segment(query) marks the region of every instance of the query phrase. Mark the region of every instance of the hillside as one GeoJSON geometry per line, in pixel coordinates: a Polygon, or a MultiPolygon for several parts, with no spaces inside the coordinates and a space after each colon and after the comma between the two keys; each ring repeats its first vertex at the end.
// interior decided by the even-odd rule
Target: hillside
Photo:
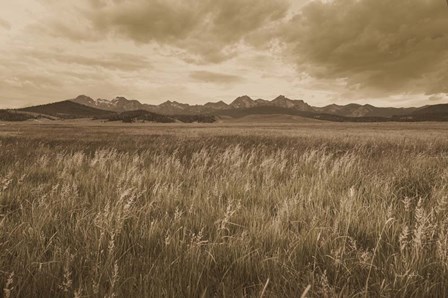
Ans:
{"type": "Polygon", "coordinates": [[[368,104],[364,105],[355,104],[339,105],[333,104],[323,107],[319,108],[315,107],[314,110],[319,113],[332,114],[345,117],[386,117],[399,116],[409,114],[418,109],[414,108],[404,108],[382,107],[376,107],[368,104]]]}
{"type": "Polygon", "coordinates": [[[246,107],[217,111],[212,114],[222,116],[228,116],[236,118],[242,117],[250,115],[266,115],[279,114],[288,115],[305,116],[310,116],[313,114],[293,109],[281,107],[271,106],[256,106],[252,107],[244,108],[246,107]]]}
{"type": "Polygon", "coordinates": [[[252,123],[275,124],[284,124],[305,123],[319,123],[323,121],[317,119],[300,116],[295,115],[275,114],[252,114],[240,117],[220,116],[220,122],[229,123],[252,123]]]}
{"type": "Polygon", "coordinates": [[[436,104],[438,105],[433,105],[424,107],[417,110],[412,113],[412,115],[448,115],[448,104],[436,104]]]}
{"type": "Polygon", "coordinates": [[[214,116],[202,115],[172,115],[168,116],[155,113],[143,110],[137,110],[135,111],[129,111],[96,117],[95,119],[104,119],[110,121],[121,121],[126,123],[139,122],[173,123],[175,122],[192,123],[196,122],[199,123],[212,123],[216,121],[216,119],[214,116]]]}
{"type": "Polygon", "coordinates": [[[104,119],[110,121],[121,121],[126,123],[130,123],[138,121],[158,122],[163,123],[171,123],[176,121],[174,119],[167,116],[162,115],[153,113],[148,111],[140,110],[132,111],[127,112],[117,113],[109,115],[97,117],[94,119],[104,119]]]}
{"type": "Polygon", "coordinates": [[[0,121],[23,121],[40,118],[39,117],[39,116],[32,113],[22,112],[14,110],[0,110],[0,121]]]}
{"type": "Polygon", "coordinates": [[[223,116],[228,116],[234,118],[239,118],[246,117],[252,115],[279,115],[298,116],[306,118],[320,120],[338,122],[378,122],[391,121],[387,118],[375,117],[348,117],[331,114],[319,113],[314,112],[302,111],[296,109],[279,107],[275,106],[259,106],[261,107],[244,108],[228,110],[220,111],[214,113],[214,115],[223,116]]]}
{"type": "Polygon", "coordinates": [[[448,104],[437,104],[439,105],[426,106],[418,109],[412,113],[407,115],[398,116],[394,116],[392,120],[399,121],[448,121],[448,104]]]}
{"type": "Polygon", "coordinates": [[[17,111],[25,112],[29,112],[39,114],[54,116],[60,118],[66,119],[87,118],[95,117],[103,115],[110,114],[111,112],[95,108],[67,100],[63,101],[47,104],[19,109],[17,111]]]}

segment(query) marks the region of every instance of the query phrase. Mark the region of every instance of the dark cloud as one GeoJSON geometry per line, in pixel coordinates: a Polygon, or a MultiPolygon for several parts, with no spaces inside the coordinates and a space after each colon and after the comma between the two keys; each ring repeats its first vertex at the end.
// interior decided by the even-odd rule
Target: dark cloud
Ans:
{"type": "Polygon", "coordinates": [[[128,38],[138,42],[145,43],[153,41],[162,42],[172,42],[178,39],[185,39],[197,26],[202,16],[202,8],[198,2],[192,3],[188,1],[178,2],[173,5],[171,1],[140,1],[115,1],[111,2],[101,1],[93,1],[93,9],[86,11],[85,15],[97,30],[106,33],[112,32],[120,36],[128,38]]]}
{"type": "Polygon", "coordinates": [[[234,56],[238,44],[244,41],[248,35],[272,23],[282,19],[288,12],[290,0],[227,0],[223,1],[205,0],[142,0],[127,1],[123,0],[85,0],[89,4],[81,9],[74,10],[80,19],[87,22],[83,25],[91,30],[78,30],[60,20],[48,24],[47,29],[53,35],[57,35],[80,41],[116,36],[139,43],[155,43],[161,45],[173,46],[185,51],[190,61],[221,62],[234,56]]]}
{"type": "Polygon", "coordinates": [[[244,78],[235,75],[231,75],[219,73],[204,71],[195,71],[190,74],[191,79],[192,78],[198,81],[217,84],[225,84],[240,83],[244,81],[244,78]]]}
{"type": "Polygon", "coordinates": [[[421,0],[417,1],[403,0],[335,0],[331,2],[315,1],[306,6],[300,13],[277,30],[286,49],[288,59],[297,65],[298,70],[306,72],[317,78],[345,78],[353,91],[393,93],[405,92],[420,93],[434,93],[447,92],[448,40],[448,10],[443,0],[421,0]]]}

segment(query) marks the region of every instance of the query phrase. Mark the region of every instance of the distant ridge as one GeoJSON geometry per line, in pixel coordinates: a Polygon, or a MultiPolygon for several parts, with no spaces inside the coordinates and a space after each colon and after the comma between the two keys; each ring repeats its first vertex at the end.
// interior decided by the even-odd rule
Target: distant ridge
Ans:
{"type": "Polygon", "coordinates": [[[69,100],[58,102],[19,109],[16,111],[28,112],[38,114],[48,115],[65,119],[69,119],[84,118],[93,117],[108,114],[110,114],[110,111],[103,110],[80,104],[69,100]]]}
{"type": "Polygon", "coordinates": [[[136,100],[129,100],[123,97],[117,97],[111,100],[99,99],[95,100],[82,94],[71,101],[94,107],[100,108],[105,110],[122,112],[136,110],[144,110],[159,114],[170,115],[182,114],[187,115],[224,115],[237,117],[236,115],[263,114],[278,114],[293,115],[318,119],[324,119],[330,121],[345,121],[360,122],[383,121],[427,121],[425,119],[434,119],[434,121],[446,121],[442,115],[447,114],[442,105],[429,106],[434,110],[426,110],[426,106],[418,108],[413,107],[409,108],[377,107],[367,104],[364,105],[356,104],[339,105],[333,104],[323,107],[315,107],[310,105],[304,101],[299,99],[291,99],[281,95],[271,100],[259,99],[254,100],[246,94],[235,99],[229,104],[222,101],[216,102],[209,102],[203,105],[191,105],[174,101],[167,101],[159,105],[153,105],[143,104],[136,100]],[[439,110],[439,114],[433,112],[439,110]]]}
{"type": "Polygon", "coordinates": [[[424,107],[416,110],[416,111],[413,112],[413,115],[427,115],[431,114],[435,115],[439,114],[445,115],[443,114],[448,114],[448,104],[436,104],[438,105],[433,105],[424,107]]]}
{"type": "MultiPolygon", "coordinates": [[[[111,100],[103,99],[93,99],[85,95],[81,95],[73,99],[15,110],[0,110],[0,120],[13,121],[18,121],[42,117],[47,118],[55,117],[63,119],[92,118],[113,121],[119,120],[126,122],[142,121],[163,122],[214,122],[217,117],[226,117],[239,118],[254,115],[278,115],[286,115],[311,119],[342,122],[374,122],[397,121],[448,121],[448,104],[431,105],[417,108],[376,107],[368,104],[363,105],[355,104],[339,105],[333,104],[323,107],[314,107],[302,100],[296,99],[290,99],[282,95],[271,100],[259,99],[255,100],[246,95],[238,97],[229,104],[222,101],[216,102],[209,102],[203,105],[191,105],[170,100],[158,105],[144,104],[137,100],[130,100],[120,96],[111,100]]],[[[250,119],[260,119],[260,117],[253,117],[250,119]]]]}

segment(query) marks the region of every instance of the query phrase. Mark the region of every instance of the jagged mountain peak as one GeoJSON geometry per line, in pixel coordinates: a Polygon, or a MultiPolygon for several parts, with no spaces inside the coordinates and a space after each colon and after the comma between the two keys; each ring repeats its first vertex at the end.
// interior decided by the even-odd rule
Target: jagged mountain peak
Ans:
{"type": "Polygon", "coordinates": [[[292,108],[303,111],[313,111],[314,109],[302,100],[293,100],[283,95],[280,95],[271,101],[271,103],[275,106],[286,108],[292,108]]]}
{"type": "Polygon", "coordinates": [[[96,101],[90,97],[85,95],[80,95],[75,98],[76,99],[70,100],[76,103],[88,106],[96,107],[96,101]]]}
{"type": "Polygon", "coordinates": [[[94,100],[90,97],[85,95],[79,95],[74,99],[81,100],[94,100]]]}
{"type": "Polygon", "coordinates": [[[223,101],[221,100],[222,101],[214,102],[207,102],[205,105],[204,103],[204,107],[217,108],[227,108],[229,105],[223,101]]]}
{"type": "Polygon", "coordinates": [[[159,105],[161,106],[189,106],[189,104],[181,103],[177,101],[174,101],[168,100],[163,103],[159,105]]]}
{"type": "Polygon", "coordinates": [[[127,102],[131,100],[129,100],[125,97],[121,96],[118,96],[116,97],[110,101],[113,102],[127,102]]]}
{"type": "Polygon", "coordinates": [[[252,102],[253,100],[252,98],[247,95],[243,95],[243,96],[238,97],[231,103],[240,102],[252,102]]]}
{"type": "Polygon", "coordinates": [[[235,108],[248,108],[256,106],[256,104],[254,100],[248,96],[246,95],[242,96],[241,96],[235,99],[230,105],[231,106],[235,108]]]}
{"type": "Polygon", "coordinates": [[[334,103],[332,104],[330,104],[323,107],[325,108],[329,107],[328,108],[336,107],[340,107],[342,106],[334,103]]]}
{"type": "Polygon", "coordinates": [[[273,101],[282,100],[289,100],[289,98],[287,98],[287,97],[283,95],[281,95],[277,96],[274,100],[273,98],[273,101]]]}
{"type": "Polygon", "coordinates": [[[271,101],[289,101],[300,102],[304,102],[303,100],[299,99],[293,99],[289,98],[284,95],[280,95],[278,96],[274,99],[271,101]]]}
{"type": "Polygon", "coordinates": [[[294,101],[290,99],[283,95],[281,95],[277,97],[270,102],[276,103],[274,102],[290,102],[294,101]]]}
{"type": "Polygon", "coordinates": [[[286,96],[280,95],[271,101],[271,102],[273,105],[287,108],[291,108],[295,106],[295,104],[291,99],[284,97],[286,96]]]}

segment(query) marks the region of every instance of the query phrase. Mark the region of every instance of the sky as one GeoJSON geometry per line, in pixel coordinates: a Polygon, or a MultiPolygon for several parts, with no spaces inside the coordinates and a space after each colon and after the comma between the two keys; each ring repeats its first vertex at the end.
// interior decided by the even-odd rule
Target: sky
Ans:
{"type": "Polygon", "coordinates": [[[448,6],[446,0],[199,0],[0,0],[0,108],[14,108],[73,98],[81,94],[96,98],[110,99],[120,96],[151,104],[158,104],[170,99],[195,105],[220,100],[228,102],[241,95],[248,95],[254,98],[272,99],[281,94],[293,99],[302,99],[314,106],[353,103],[403,107],[443,103],[448,103],[448,6]]]}

